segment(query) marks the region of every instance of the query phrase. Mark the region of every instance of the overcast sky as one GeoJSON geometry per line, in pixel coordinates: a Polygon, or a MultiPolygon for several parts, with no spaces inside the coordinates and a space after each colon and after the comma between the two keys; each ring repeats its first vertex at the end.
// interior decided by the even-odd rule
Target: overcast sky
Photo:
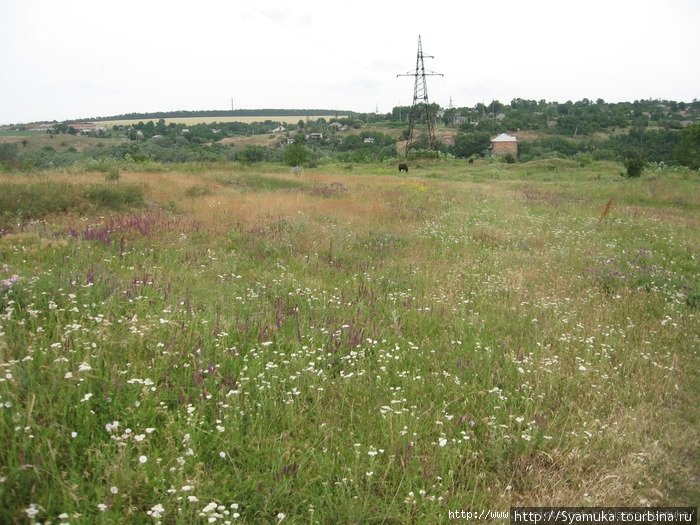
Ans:
{"type": "Polygon", "coordinates": [[[224,109],[237,108],[324,108],[388,112],[394,106],[412,102],[413,79],[395,76],[415,68],[418,34],[422,35],[424,54],[435,55],[425,66],[446,76],[429,78],[429,99],[447,107],[451,95],[456,107],[519,98],[565,101],[585,98],[615,101],[655,98],[689,101],[700,96],[700,0],[622,0],[554,1],[536,0],[465,1],[297,0],[9,0],[0,0],[0,124],[183,109],[224,109]]]}

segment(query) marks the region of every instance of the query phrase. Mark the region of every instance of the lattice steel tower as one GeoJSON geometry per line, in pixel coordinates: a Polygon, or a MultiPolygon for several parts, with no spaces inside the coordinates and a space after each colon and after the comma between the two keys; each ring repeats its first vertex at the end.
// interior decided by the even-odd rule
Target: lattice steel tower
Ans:
{"type": "Polygon", "coordinates": [[[406,146],[406,155],[409,152],[413,145],[415,126],[420,117],[421,109],[421,105],[424,105],[428,133],[429,149],[434,150],[436,141],[435,132],[434,115],[432,115],[428,97],[426,76],[444,76],[443,74],[425,70],[424,62],[424,58],[434,58],[434,56],[424,55],[422,49],[421,38],[419,34],[417,56],[415,72],[407,72],[396,76],[410,76],[415,77],[413,101],[409,117],[409,125],[406,146]]]}

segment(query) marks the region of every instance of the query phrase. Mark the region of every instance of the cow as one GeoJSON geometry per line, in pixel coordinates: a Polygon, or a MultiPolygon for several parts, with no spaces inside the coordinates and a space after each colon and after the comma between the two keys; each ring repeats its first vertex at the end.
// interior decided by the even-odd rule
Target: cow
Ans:
{"type": "Polygon", "coordinates": [[[469,158],[468,162],[469,164],[473,164],[474,160],[473,158],[469,158]]]}
{"type": "Polygon", "coordinates": [[[405,171],[407,174],[409,170],[407,163],[400,163],[398,167],[398,168],[400,172],[405,171]]]}

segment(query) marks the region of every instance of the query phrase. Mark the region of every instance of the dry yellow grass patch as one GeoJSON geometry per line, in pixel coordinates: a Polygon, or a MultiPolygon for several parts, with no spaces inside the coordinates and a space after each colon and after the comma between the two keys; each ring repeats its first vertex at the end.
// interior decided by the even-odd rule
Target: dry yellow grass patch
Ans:
{"type": "Polygon", "coordinates": [[[240,193],[230,188],[219,188],[219,192],[212,196],[187,202],[178,202],[182,209],[204,224],[208,228],[214,230],[226,229],[235,224],[242,224],[249,226],[264,224],[271,221],[283,220],[293,220],[303,218],[318,220],[329,218],[345,223],[350,227],[364,228],[378,221],[391,221],[391,211],[386,205],[377,199],[358,199],[351,195],[341,197],[321,198],[300,191],[284,192],[240,193]]]}
{"type": "Polygon", "coordinates": [[[218,143],[227,146],[239,148],[247,146],[258,146],[271,147],[280,145],[286,141],[286,137],[280,134],[268,134],[266,135],[259,135],[235,137],[228,137],[220,140],[218,143]]]}

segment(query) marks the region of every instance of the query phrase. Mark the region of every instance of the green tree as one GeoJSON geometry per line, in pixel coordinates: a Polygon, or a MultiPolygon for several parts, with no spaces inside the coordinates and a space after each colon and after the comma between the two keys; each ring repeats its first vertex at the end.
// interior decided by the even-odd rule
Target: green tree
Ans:
{"type": "Polygon", "coordinates": [[[245,163],[256,162],[261,162],[265,160],[268,154],[268,150],[264,146],[252,145],[248,145],[236,153],[236,159],[240,161],[245,163]]]}
{"type": "Polygon", "coordinates": [[[635,178],[640,177],[645,166],[645,162],[641,155],[636,151],[631,150],[627,153],[623,162],[626,169],[626,176],[629,178],[635,178]]]}
{"type": "Polygon", "coordinates": [[[483,132],[474,132],[472,133],[459,133],[455,136],[452,151],[455,156],[465,158],[475,155],[483,156],[490,144],[490,134],[483,132]]]}
{"type": "Polygon", "coordinates": [[[310,156],[309,152],[303,144],[295,142],[295,143],[288,145],[285,150],[284,155],[285,163],[292,167],[297,166],[304,164],[309,160],[310,156]]]}
{"type": "Polygon", "coordinates": [[[700,121],[687,127],[683,130],[680,143],[675,150],[674,157],[676,163],[695,169],[700,168],[700,121]]]}

